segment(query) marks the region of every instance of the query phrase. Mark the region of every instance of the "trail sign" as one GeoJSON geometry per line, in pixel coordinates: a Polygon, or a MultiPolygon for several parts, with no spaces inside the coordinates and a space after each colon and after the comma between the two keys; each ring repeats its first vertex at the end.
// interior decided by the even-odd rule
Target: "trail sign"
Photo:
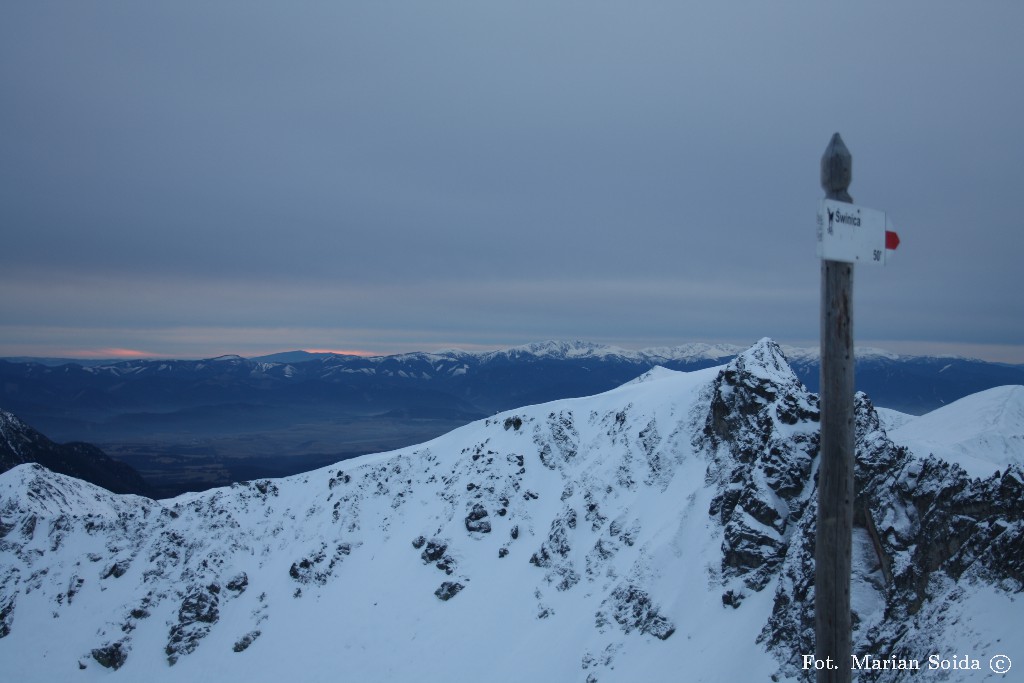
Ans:
{"type": "Polygon", "coordinates": [[[823,199],[820,203],[817,219],[818,255],[821,259],[848,263],[884,265],[887,259],[887,252],[895,249],[899,244],[899,235],[890,229],[886,214],[880,211],[830,199],[823,199]]]}

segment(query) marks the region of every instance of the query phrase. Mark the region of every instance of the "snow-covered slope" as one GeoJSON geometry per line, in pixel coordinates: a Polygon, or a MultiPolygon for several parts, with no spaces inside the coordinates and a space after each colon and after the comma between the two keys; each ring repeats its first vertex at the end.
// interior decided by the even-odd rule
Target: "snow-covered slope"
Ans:
{"type": "Polygon", "coordinates": [[[920,456],[931,454],[962,467],[973,477],[987,477],[1011,464],[1024,466],[1024,386],[1013,385],[994,388],[971,395],[919,417],[913,418],[890,432],[895,443],[906,446],[920,456]]]}
{"type": "MultiPolygon", "coordinates": [[[[114,494],[26,464],[0,476],[0,660],[10,680],[301,681],[659,681],[800,680],[810,601],[813,597],[813,480],[817,451],[817,399],[800,385],[776,344],[764,339],[723,367],[687,373],[658,369],[603,395],[526,407],[471,424],[417,447],[364,457],[296,477],[260,481],[159,502],[114,494]]],[[[915,458],[888,441],[867,398],[858,401],[858,469],[857,650],[883,656],[932,642],[984,655],[993,629],[1024,617],[1010,597],[1021,591],[1021,471],[1010,467],[1001,477],[969,484],[955,466],[915,458]],[[871,553],[868,525],[879,549],[871,553]]],[[[1024,636],[1007,628],[1002,652],[1024,652],[1024,636]]]]}
{"type": "Polygon", "coordinates": [[[882,428],[891,436],[895,430],[912,421],[918,418],[917,416],[891,409],[875,406],[882,428]]]}

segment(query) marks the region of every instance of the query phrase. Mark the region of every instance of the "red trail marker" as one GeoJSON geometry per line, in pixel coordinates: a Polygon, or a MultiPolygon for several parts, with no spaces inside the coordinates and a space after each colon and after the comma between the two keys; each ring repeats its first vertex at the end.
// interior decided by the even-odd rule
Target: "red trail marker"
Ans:
{"type": "Polygon", "coordinates": [[[885,234],[885,248],[888,250],[896,250],[900,243],[900,239],[898,233],[894,231],[887,230],[885,234]]]}

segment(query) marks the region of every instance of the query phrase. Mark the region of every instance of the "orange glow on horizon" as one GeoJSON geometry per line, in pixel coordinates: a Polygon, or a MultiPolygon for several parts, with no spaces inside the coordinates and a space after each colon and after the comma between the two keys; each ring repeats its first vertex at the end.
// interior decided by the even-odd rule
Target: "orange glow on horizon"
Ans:
{"type": "Polygon", "coordinates": [[[366,357],[370,357],[379,355],[381,354],[363,350],[355,350],[347,349],[349,350],[331,349],[302,349],[308,353],[327,353],[341,355],[348,355],[366,357]]]}
{"type": "Polygon", "coordinates": [[[134,349],[118,348],[105,348],[93,350],[80,350],[65,354],[69,357],[87,359],[134,359],[154,357],[156,354],[144,351],[134,349]]]}

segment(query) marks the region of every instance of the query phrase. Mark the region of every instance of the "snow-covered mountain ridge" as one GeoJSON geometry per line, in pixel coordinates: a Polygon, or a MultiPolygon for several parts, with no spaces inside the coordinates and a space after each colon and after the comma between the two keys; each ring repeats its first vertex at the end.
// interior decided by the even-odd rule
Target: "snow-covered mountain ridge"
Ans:
{"type": "MultiPolygon", "coordinates": [[[[481,416],[521,405],[606,391],[657,365],[689,371],[726,363],[745,349],[734,345],[698,343],[634,350],[576,340],[539,342],[496,351],[478,352],[450,350],[371,357],[293,352],[251,359],[231,355],[205,360],[137,360],[53,366],[39,363],[0,361],[0,404],[57,438],[84,439],[83,434],[64,433],[66,418],[96,420],[124,413],[164,414],[187,407],[243,403],[287,408],[312,396],[342,408],[381,413],[402,405],[401,395],[428,396],[427,402],[467,416],[481,416]]],[[[887,407],[919,414],[974,392],[1004,384],[1024,383],[1024,368],[953,357],[899,356],[882,350],[859,348],[857,352],[857,384],[887,407]]],[[[818,381],[818,348],[782,347],[797,375],[813,391],[818,381]]]]}
{"type": "MultiPolygon", "coordinates": [[[[420,446],[361,458],[284,480],[262,480],[159,502],[113,494],[28,464],[0,476],[0,658],[12,679],[23,681],[115,679],[261,681],[288,677],[311,681],[495,680],[636,681],[801,680],[813,586],[814,475],[817,456],[817,398],[802,387],[776,344],[765,339],[726,365],[688,373],[657,369],[606,394],[521,408],[478,421],[420,446]]],[[[975,656],[1024,651],[1024,637],[1009,626],[1024,616],[1014,599],[1022,590],[1022,474],[1018,466],[979,480],[936,458],[915,456],[888,440],[868,399],[858,397],[858,523],[854,589],[858,652],[920,656],[966,648],[975,656]]],[[[904,680],[889,671],[878,680],[904,680]]]]}
{"type": "Polygon", "coordinates": [[[1009,464],[1024,466],[1024,385],[997,387],[971,395],[919,417],[907,416],[903,424],[892,431],[893,439],[920,454],[932,453],[947,461],[956,463],[973,476],[983,477],[1009,464]]]}
{"type": "MultiPolygon", "coordinates": [[[[723,361],[736,356],[747,348],[739,345],[695,342],[673,346],[650,347],[636,350],[582,340],[547,340],[490,351],[467,351],[456,348],[427,352],[409,352],[386,355],[352,355],[337,353],[307,353],[298,351],[248,359],[234,354],[199,360],[130,360],[92,361],[79,363],[90,373],[137,374],[141,372],[170,372],[178,368],[197,370],[226,365],[253,364],[255,372],[271,372],[276,368],[314,361],[328,364],[339,361],[369,368],[420,361],[437,364],[439,372],[454,372],[465,362],[480,364],[529,358],[540,360],[557,360],[580,359],[629,361],[633,363],[723,361]],[[277,356],[296,359],[287,361],[275,360],[277,356]]],[[[779,346],[790,360],[814,361],[818,358],[819,348],[788,346],[779,346]]],[[[857,347],[858,358],[883,358],[887,359],[914,358],[871,347],[857,347]]],[[[35,359],[19,357],[11,362],[30,363],[35,359]]],[[[43,364],[52,367],[58,361],[50,360],[43,364]]],[[[77,362],[65,358],[61,364],[69,364],[77,362]]]]}

